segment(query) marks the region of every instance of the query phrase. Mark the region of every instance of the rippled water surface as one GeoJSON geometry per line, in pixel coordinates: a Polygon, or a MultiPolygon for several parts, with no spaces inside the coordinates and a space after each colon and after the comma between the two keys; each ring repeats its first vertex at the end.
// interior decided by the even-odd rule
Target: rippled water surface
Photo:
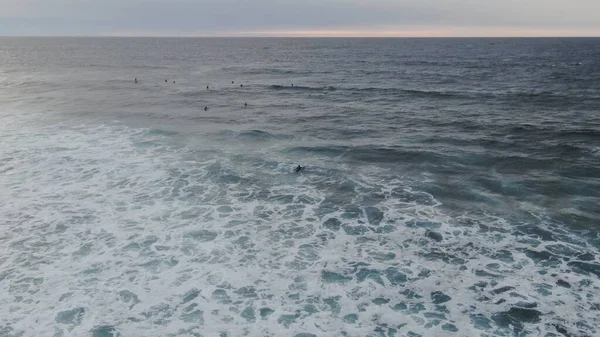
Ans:
{"type": "Polygon", "coordinates": [[[72,39],[1,38],[0,49],[0,336],[203,336],[388,337],[397,336],[597,336],[600,331],[600,39],[72,39]],[[306,167],[299,175],[293,172],[298,164],[306,167]]]}

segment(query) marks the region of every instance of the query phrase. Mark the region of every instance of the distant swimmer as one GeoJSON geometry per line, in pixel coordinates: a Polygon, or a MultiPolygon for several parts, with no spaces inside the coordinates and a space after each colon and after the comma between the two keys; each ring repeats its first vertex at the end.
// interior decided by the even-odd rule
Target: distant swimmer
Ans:
{"type": "Polygon", "coordinates": [[[206,106],[205,105],[204,111],[208,111],[209,108],[206,106]]]}
{"type": "Polygon", "coordinates": [[[240,87],[243,87],[243,84],[240,84],[240,87]]]}
{"type": "Polygon", "coordinates": [[[165,83],[169,82],[167,81],[169,80],[165,79],[165,83]]]}
{"type": "Polygon", "coordinates": [[[298,173],[299,173],[304,170],[305,167],[299,165],[295,168],[295,172],[298,173]]]}
{"type": "Polygon", "coordinates": [[[136,77],[134,80],[135,83],[138,83],[138,81],[136,77]]]}
{"type": "Polygon", "coordinates": [[[294,87],[294,84],[292,82],[291,87],[294,87]]]}
{"type": "Polygon", "coordinates": [[[234,81],[232,81],[232,84],[234,84],[234,81]]]}
{"type": "Polygon", "coordinates": [[[244,104],[246,108],[248,106],[247,102],[244,104]]]}
{"type": "Polygon", "coordinates": [[[177,83],[175,82],[177,81],[173,81],[173,84],[177,83]]]}
{"type": "Polygon", "coordinates": [[[207,85],[206,89],[209,89],[209,86],[207,85]]]}

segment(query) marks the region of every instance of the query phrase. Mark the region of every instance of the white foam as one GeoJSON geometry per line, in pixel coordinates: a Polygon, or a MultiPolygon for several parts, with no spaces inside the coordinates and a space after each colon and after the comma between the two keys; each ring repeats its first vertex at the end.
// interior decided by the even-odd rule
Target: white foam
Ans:
{"type": "MultiPolygon", "coordinates": [[[[579,321],[588,323],[587,333],[597,333],[598,313],[588,309],[600,295],[599,278],[571,272],[564,259],[554,266],[543,266],[526,254],[526,249],[542,252],[555,241],[525,242],[504,219],[488,216],[483,230],[466,215],[463,219],[446,216],[433,196],[412,189],[405,180],[391,178],[375,168],[343,171],[334,176],[328,171],[331,166],[312,157],[313,171],[300,175],[289,173],[294,164],[272,151],[268,157],[278,165],[240,163],[238,158],[266,158],[265,150],[213,144],[197,149],[210,139],[195,140],[192,148],[172,144],[166,136],[149,130],[112,126],[43,127],[17,123],[2,127],[0,157],[2,161],[0,216],[0,303],[0,313],[8,327],[27,336],[50,336],[56,331],[65,336],[84,336],[103,326],[112,326],[124,336],[161,336],[190,335],[190,331],[206,336],[277,336],[310,333],[320,336],[376,336],[376,329],[396,329],[402,337],[410,331],[424,335],[478,336],[484,333],[469,317],[478,313],[491,320],[493,314],[510,309],[520,301],[537,303],[537,309],[544,314],[539,323],[525,324],[524,331],[541,337],[557,323],[573,328],[579,321]],[[85,314],[69,323],[58,323],[57,314],[83,307],[85,314]],[[344,184],[354,187],[351,198],[334,203],[336,188],[344,184]],[[442,313],[432,301],[431,294],[439,291],[451,297],[442,313]],[[368,208],[366,195],[374,195],[369,205],[383,213],[377,227],[368,208]],[[440,243],[426,237],[428,223],[444,237],[440,243]],[[329,218],[339,219],[342,229],[330,230],[322,225],[329,218]],[[503,261],[494,256],[509,250],[513,261],[503,261]],[[574,286],[570,289],[555,286],[559,277],[574,286]],[[454,333],[443,330],[444,324],[453,324],[459,331],[454,333]],[[540,284],[548,284],[551,294],[541,295],[540,284]],[[494,295],[494,288],[515,287],[510,291],[494,295]],[[263,319],[259,310],[267,308],[274,312],[263,319]],[[392,307],[403,302],[408,308],[397,312],[392,307]],[[443,314],[445,319],[428,317],[425,313],[443,314]],[[185,297],[197,289],[198,296],[187,301],[185,297]],[[356,323],[343,317],[354,314],[356,323]],[[480,280],[489,284],[472,288],[480,280]],[[362,228],[364,235],[350,234],[362,228]],[[389,225],[387,232],[374,231],[389,225]]],[[[571,250],[598,252],[590,247],[567,242],[571,250]]],[[[498,329],[489,321],[498,334],[512,335],[510,329],[498,329]]]]}

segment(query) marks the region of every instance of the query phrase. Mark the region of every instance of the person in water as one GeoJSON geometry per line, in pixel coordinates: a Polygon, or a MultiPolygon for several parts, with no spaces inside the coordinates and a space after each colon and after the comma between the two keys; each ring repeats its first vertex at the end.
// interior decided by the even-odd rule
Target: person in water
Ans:
{"type": "Polygon", "coordinates": [[[175,82],[177,81],[173,81],[173,84],[177,83],[175,82]]]}
{"type": "Polygon", "coordinates": [[[136,77],[134,80],[135,83],[138,83],[138,81],[136,77]]]}
{"type": "Polygon", "coordinates": [[[295,170],[296,173],[299,173],[304,170],[304,167],[299,165],[298,165],[295,170]]]}
{"type": "Polygon", "coordinates": [[[246,101],[245,106],[246,108],[248,105],[246,101]]]}
{"type": "Polygon", "coordinates": [[[240,87],[243,87],[243,84],[240,84],[240,87]]]}
{"type": "Polygon", "coordinates": [[[207,111],[209,108],[206,106],[205,105],[204,111],[207,111]]]}
{"type": "Polygon", "coordinates": [[[165,83],[169,82],[167,81],[169,80],[165,79],[165,83]]]}
{"type": "Polygon", "coordinates": [[[209,89],[209,86],[207,85],[206,89],[209,89]]]}

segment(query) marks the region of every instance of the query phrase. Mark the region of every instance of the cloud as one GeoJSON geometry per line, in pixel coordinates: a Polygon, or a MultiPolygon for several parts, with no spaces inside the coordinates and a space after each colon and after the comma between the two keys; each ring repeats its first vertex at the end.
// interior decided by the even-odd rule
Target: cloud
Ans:
{"type": "Polygon", "coordinates": [[[388,32],[397,32],[400,37],[406,32],[429,32],[468,29],[476,35],[477,30],[514,29],[536,32],[566,31],[600,35],[600,21],[596,18],[600,10],[600,0],[572,0],[568,2],[561,0],[506,0],[502,1],[482,0],[289,0],[72,0],[0,0],[0,27],[4,35],[103,35],[131,32],[141,36],[151,32],[158,35],[243,35],[252,32],[270,34],[269,32],[304,32],[308,35],[312,32],[388,32]]]}

